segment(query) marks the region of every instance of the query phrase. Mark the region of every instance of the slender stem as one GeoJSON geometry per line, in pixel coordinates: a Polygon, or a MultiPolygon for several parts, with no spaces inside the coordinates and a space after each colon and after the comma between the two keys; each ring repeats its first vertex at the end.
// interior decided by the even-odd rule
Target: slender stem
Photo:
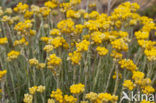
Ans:
{"type": "Polygon", "coordinates": [[[76,82],[76,72],[77,68],[73,68],[73,84],[77,83],[76,82]]]}
{"type": "Polygon", "coordinates": [[[99,58],[99,61],[97,70],[94,81],[93,86],[93,90],[94,90],[97,83],[97,82],[99,75],[101,69],[100,69],[102,58],[99,58]]]}
{"type": "Polygon", "coordinates": [[[115,65],[115,62],[113,62],[113,65],[110,71],[107,82],[105,90],[106,93],[107,91],[107,90],[109,86],[110,81],[112,73],[113,73],[115,65]]]}
{"type": "MultiPolygon", "coordinates": [[[[119,84],[119,70],[120,69],[116,68],[116,73],[117,77],[116,78],[114,90],[113,94],[115,95],[117,91],[119,84]]],[[[116,67],[117,67],[117,66],[116,65],[116,67]]]]}

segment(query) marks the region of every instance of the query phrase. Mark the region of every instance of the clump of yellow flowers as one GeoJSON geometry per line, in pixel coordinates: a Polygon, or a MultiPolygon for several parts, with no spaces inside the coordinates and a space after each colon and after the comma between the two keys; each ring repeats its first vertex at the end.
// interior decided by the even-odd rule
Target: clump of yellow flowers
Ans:
{"type": "Polygon", "coordinates": [[[7,56],[8,61],[10,61],[16,59],[17,59],[20,54],[20,52],[13,50],[11,51],[7,54],[8,58],[7,56]]]}
{"type": "Polygon", "coordinates": [[[7,71],[8,70],[1,70],[0,73],[0,80],[6,75],[7,71]]]}
{"type": "Polygon", "coordinates": [[[79,83],[80,84],[75,84],[70,87],[70,92],[74,94],[78,94],[84,92],[85,88],[84,89],[85,86],[83,84],[79,83]]]}
{"type": "MultiPolygon", "coordinates": [[[[154,20],[148,17],[139,15],[137,11],[140,7],[137,3],[123,2],[110,12],[108,14],[99,12],[96,8],[98,5],[94,2],[92,3],[87,0],[82,1],[80,0],[46,0],[43,4],[37,5],[29,5],[23,2],[19,2],[13,9],[11,7],[7,8],[0,7],[0,54],[0,68],[6,68],[6,70],[0,70],[1,98],[2,102],[29,103],[88,103],[117,103],[121,100],[123,91],[125,90],[129,92],[140,92],[149,95],[155,93],[155,88],[154,88],[156,79],[155,75],[156,59],[156,46],[155,35],[156,25],[154,20]],[[82,3],[86,3],[84,8],[82,3]]],[[[149,101],[142,100],[141,103],[149,103],[149,101]]]]}
{"type": "Polygon", "coordinates": [[[8,41],[7,37],[3,37],[5,38],[0,38],[0,45],[3,45],[8,43],[8,41]]]}

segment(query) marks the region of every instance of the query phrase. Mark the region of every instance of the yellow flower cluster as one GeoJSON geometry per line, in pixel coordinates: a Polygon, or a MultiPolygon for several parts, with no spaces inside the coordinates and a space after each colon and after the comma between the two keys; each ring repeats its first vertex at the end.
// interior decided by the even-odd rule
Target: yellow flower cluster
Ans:
{"type": "Polygon", "coordinates": [[[90,100],[91,102],[96,103],[104,103],[102,102],[107,103],[111,102],[114,103],[118,100],[118,97],[113,95],[113,97],[111,94],[107,93],[100,93],[98,94],[93,92],[89,92],[91,93],[86,94],[85,98],[90,100]]]}
{"type": "Polygon", "coordinates": [[[48,37],[42,37],[39,39],[47,44],[54,38],[48,37]]]}
{"type": "Polygon", "coordinates": [[[42,49],[48,53],[52,51],[54,47],[51,45],[45,45],[44,49],[42,49]]]}
{"type": "Polygon", "coordinates": [[[134,83],[130,80],[125,80],[123,84],[124,87],[127,88],[132,91],[135,87],[134,83]]]}
{"type": "Polygon", "coordinates": [[[11,51],[6,55],[8,56],[7,59],[9,61],[16,59],[17,59],[20,54],[20,52],[13,50],[11,51]]]}
{"type": "Polygon", "coordinates": [[[79,11],[70,10],[69,9],[66,13],[67,18],[73,18],[77,19],[81,17],[79,16],[81,16],[79,11]]]}
{"type": "Polygon", "coordinates": [[[118,52],[114,50],[113,50],[111,54],[111,55],[114,59],[115,61],[118,60],[122,59],[123,55],[123,54],[118,52]]]}
{"type": "Polygon", "coordinates": [[[27,9],[28,11],[29,6],[27,4],[23,4],[20,2],[14,9],[15,12],[22,13],[26,12],[27,9]]]}
{"type": "Polygon", "coordinates": [[[155,90],[151,85],[151,80],[148,78],[144,78],[145,76],[146,75],[142,72],[138,71],[134,71],[133,74],[132,79],[134,80],[135,84],[136,84],[141,87],[143,93],[150,94],[150,93],[154,93],[155,91],[155,90]]]}
{"type": "Polygon", "coordinates": [[[122,39],[117,39],[111,42],[113,48],[120,51],[127,51],[128,49],[128,45],[125,41],[125,40],[121,38],[122,39]]]}
{"type": "Polygon", "coordinates": [[[120,64],[122,69],[126,68],[127,70],[134,71],[138,69],[137,67],[132,60],[128,59],[121,59],[118,63],[120,64]]]}
{"type": "Polygon", "coordinates": [[[75,98],[72,96],[65,95],[64,98],[65,103],[76,103],[77,102],[77,98],[75,98]]]}
{"type": "Polygon", "coordinates": [[[76,35],[80,35],[83,31],[84,26],[81,24],[77,24],[76,26],[75,24],[74,34],[76,35]]]}
{"type": "Polygon", "coordinates": [[[34,95],[37,90],[37,86],[32,86],[34,87],[29,88],[29,93],[33,95],[34,95]]]}
{"type": "Polygon", "coordinates": [[[58,35],[58,37],[51,39],[51,43],[54,47],[55,48],[59,48],[57,47],[63,46],[64,48],[68,48],[68,44],[64,38],[63,37],[59,37],[58,35]]]}
{"type": "Polygon", "coordinates": [[[83,87],[86,87],[82,84],[80,83],[78,84],[74,84],[71,86],[70,87],[70,92],[73,94],[79,94],[83,92],[84,92],[85,88],[83,87]]]}
{"type": "Polygon", "coordinates": [[[85,40],[81,41],[81,42],[76,44],[77,51],[76,49],[76,51],[80,52],[87,51],[88,51],[88,50],[90,43],[89,41],[85,40]]]}
{"type": "Polygon", "coordinates": [[[37,66],[39,63],[37,59],[35,58],[31,59],[29,59],[29,64],[32,66],[37,66]]]}
{"type": "Polygon", "coordinates": [[[7,71],[8,70],[1,70],[0,73],[0,80],[6,75],[7,71]]]}
{"type": "MultiPolygon", "coordinates": [[[[113,77],[112,75],[113,79],[116,79],[117,75],[117,73],[115,71],[113,77]]],[[[122,75],[119,71],[118,76],[119,74],[119,79],[122,79],[122,75]]]]}
{"type": "Polygon", "coordinates": [[[135,32],[136,39],[139,39],[137,40],[142,39],[148,39],[149,37],[149,32],[144,32],[139,31],[135,32]]]}
{"type": "Polygon", "coordinates": [[[107,54],[108,52],[108,50],[104,47],[100,47],[99,45],[96,49],[96,50],[100,56],[103,56],[107,54]]]}
{"type": "Polygon", "coordinates": [[[57,25],[57,27],[61,32],[62,33],[68,34],[72,32],[73,32],[74,28],[74,24],[76,24],[71,20],[73,19],[66,19],[68,20],[64,20],[60,21],[57,25]]]}
{"type": "Polygon", "coordinates": [[[57,57],[56,54],[51,54],[47,59],[48,61],[47,66],[48,64],[48,68],[53,68],[53,66],[57,66],[62,62],[61,58],[57,57]]]}
{"type": "Polygon", "coordinates": [[[24,94],[24,97],[23,102],[26,103],[32,103],[33,101],[33,96],[30,94],[24,94]]]}
{"type": "Polygon", "coordinates": [[[51,8],[45,7],[41,7],[40,10],[40,14],[44,17],[48,17],[46,16],[50,15],[51,10],[49,9],[51,8]]]}
{"type": "Polygon", "coordinates": [[[150,50],[150,49],[154,47],[155,44],[156,46],[156,42],[155,41],[145,40],[138,40],[138,43],[142,48],[150,50]]]}
{"type": "Polygon", "coordinates": [[[5,38],[0,38],[0,45],[3,45],[8,43],[8,41],[7,37],[3,37],[5,38]]]}
{"type": "Polygon", "coordinates": [[[26,20],[23,22],[19,22],[19,23],[15,25],[14,29],[20,33],[18,34],[25,35],[31,36],[31,31],[32,33],[31,29],[32,25],[32,21],[30,20],[26,20]]]}
{"type": "Polygon", "coordinates": [[[50,1],[48,1],[44,3],[45,6],[52,9],[56,8],[58,6],[58,2],[57,2],[54,0],[50,1]]]}
{"type": "Polygon", "coordinates": [[[55,36],[60,36],[61,35],[60,30],[56,29],[52,29],[50,32],[50,35],[54,36],[57,35],[55,36]]]}
{"type": "Polygon", "coordinates": [[[60,103],[63,103],[64,99],[63,101],[63,95],[61,90],[59,89],[55,90],[57,91],[52,91],[51,96],[53,99],[54,97],[56,101],[60,103]]]}
{"type": "Polygon", "coordinates": [[[32,17],[33,16],[33,12],[28,10],[27,10],[24,15],[24,18],[28,19],[32,17]]]}
{"type": "Polygon", "coordinates": [[[29,88],[29,93],[26,94],[24,94],[24,98],[23,101],[24,103],[33,103],[33,95],[35,95],[36,92],[43,93],[45,91],[45,86],[40,85],[40,86],[33,86],[33,87],[29,88]],[[30,93],[30,94],[29,94],[30,93]]]}
{"type": "Polygon", "coordinates": [[[79,52],[75,51],[72,53],[67,54],[69,55],[68,60],[71,60],[72,62],[72,64],[80,64],[80,61],[82,57],[82,54],[79,52]]]}
{"type": "Polygon", "coordinates": [[[29,93],[33,95],[37,92],[42,93],[45,91],[45,86],[39,85],[41,86],[34,86],[30,88],[29,89],[29,93]]]}
{"type": "Polygon", "coordinates": [[[28,43],[24,37],[19,40],[15,40],[13,45],[15,46],[22,45],[28,45],[28,43]]]}
{"type": "Polygon", "coordinates": [[[39,61],[35,58],[31,58],[33,59],[29,59],[29,63],[31,66],[35,66],[36,68],[41,69],[45,68],[46,64],[44,63],[39,63],[39,61]]]}
{"type": "Polygon", "coordinates": [[[154,103],[154,102],[143,100],[139,103],[154,103]]]}
{"type": "Polygon", "coordinates": [[[94,32],[91,34],[91,38],[95,43],[100,44],[101,44],[103,40],[102,35],[102,33],[98,31],[99,32],[94,32]]]}
{"type": "Polygon", "coordinates": [[[156,61],[156,47],[151,48],[150,50],[146,49],[145,50],[144,52],[147,57],[149,61],[156,61]]]}

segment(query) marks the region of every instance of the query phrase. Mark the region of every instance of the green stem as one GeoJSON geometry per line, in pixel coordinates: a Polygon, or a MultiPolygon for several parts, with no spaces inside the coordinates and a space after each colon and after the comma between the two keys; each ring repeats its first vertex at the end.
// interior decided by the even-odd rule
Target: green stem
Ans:
{"type": "Polygon", "coordinates": [[[97,70],[94,81],[93,86],[93,90],[94,90],[97,83],[97,82],[99,75],[101,69],[100,68],[102,59],[100,58],[99,57],[99,61],[97,70]]]}

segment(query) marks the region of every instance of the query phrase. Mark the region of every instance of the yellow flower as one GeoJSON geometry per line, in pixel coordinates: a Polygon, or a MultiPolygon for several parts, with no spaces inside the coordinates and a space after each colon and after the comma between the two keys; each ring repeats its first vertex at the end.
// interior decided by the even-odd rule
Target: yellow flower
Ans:
{"type": "Polygon", "coordinates": [[[50,35],[55,36],[56,35],[57,36],[61,35],[60,30],[56,29],[52,29],[50,32],[50,35]]]}
{"type": "Polygon", "coordinates": [[[155,91],[155,90],[152,86],[148,85],[148,86],[143,87],[142,91],[144,92],[142,93],[151,94],[149,93],[154,93],[155,91]]]}
{"type": "Polygon", "coordinates": [[[135,82],[136,84],[141,85],[142,85],[142,82],[144,78],[145,74],[142,72],[138,71],[134,71],[133,74],[132,78],[135,82]]]}
{"type": "Polygon", "coordinates": [[[98,97],[97,101],[98,99],[102,102],[107,102],[111,101],[114,102],[118,100],[118,97],[116,96],[112,96],[111,94],[107,93],[100,93],[99,92],[98,97]]]}
{"type": "Polygon", "coordinates": [[[78,11],[70,10],[69,9],[66,13],[67,18],[76,18],[76,19],[80,18],[81,15],[80,14],[78,11]]]}
{"type": "Polygon", "coordinates": [[[151,48],[150,50],[146,49],[145,50],[144,52],[147,57],[148,60],[151,61],[156,61],[156,47],[151,48]]]}
{"type": "Polygon", "coordinates": [[[76,49],[76,51],[80,52],[87,51],[88,51],[88,50],[90,43],[89,41],[85,40],[81,41],[81,42],[76,44],[77,51],[76,49]]]}
{"type": "Polygon", "coordinates": [[[76,5],[81,3],[81,0],[70,0],[71,5],[76,5]]]}
{"type": "Polygon", "coordinates": [[[80,101],[80,103],[90,103],[87,101],[80,101]]]}
{"type": "Polygon", "coordinates": [[[73,94],[79,94],[83,92],[84,92],[85,88],[83,87],[86,87],[82,84],[80,83],[78,84],[74,84],[71,86],[70,87],[70,92],[73,94]]]}
{"type": "Polygon", "coordinates": [[[99,15],[100,14],[96,11],[93,11],[88,15],[90,19],[96,19],[99,15]]]}
{"type": "Polygon", "coordinates": [[[23,22],[19,22],[19,23],[15,25],[14,29],[19,32],[23,34],[21,35],[29,35],[30,37],[29,33],[30,35],[31,31],[28,31],[31,29],[32,25],[32,21],[30,20],[26,20],[23,22]]]}
{"type": "Polygon", "coordinates": [[[12,12],[12,8],[6,8],[5,13],[10,14],[12,14],[13,10],[12,12]]]}
{"type": "Polygon", "coordinates": [[[137,31],[139,32],[135,32],[136,39],[148,39],[149,37],[149,32],[137,31]]]}
{"type": "Polygon", "coordinates": [[[62,62],[61,58],[57,57],[56,54],[51,54],[48,59],[48,64],[47,62],[48,66],[57,66],[62,62]]]}
{"type": "Polygon", "coordinates": [[[91,31],[98,31],[98,28],[100,28],[100,23],[96,21],[90,20],[84,23],[84,24],[86,28],[87,28],[91,31]]]}
{"type": "MultiPolygon", "coordinates": [[[[116,71],[115,73],[114,71],[113,79],[116,79],[117,75],[116,71]]],[[[122,78],[122,74],[120,73],[118,73],[120,79],[122,78]]]]}
{"type": "Polygon", "coordinates": [[[132,81],[130,80],[125,80],[123,84],[123,86],[127,88],[132,91],[134,89],[134,85],[132,81]]]}
{"type": "Polygon", "coordinates": [[[3,22],[9,22],[11,18],[10,16],[3,16],[1,20],[3,22]]]}
{"type": "Polygon", "coordinates": [[[45,68],[46,64],[44,63],[39,63],[37,67],[37,68],[41,69],[45,68]]]}
{"type": "Polygon", "coordinates": [[[59,37],[59,36],[51,40],[51,44],[55,47],[53,48],[57,48],[61,46],[65,47],[67,44],[67,43],[63,37],[59,37]]]}
{"type": "Polygon", "coordinates": [[[0,45],[3,45],[8,43],[8,41],[7,37],[3,37],[5,38],[0,38],[0,45]]]}
{"type": "Polygon", "coordinates": [[[51,45],[45,45],[44,50],[45,51],[48,53],[52,51],[54,47],[51,45]]]}
{"type": "Polygon", "coordinates": [[[76,35],[80,35],[83,31],[84,26],[81,24],[77,24],[79,25],[75,25],[74,34],[76,35]]]}
{"type": "Polygon", "coordinates": [[[36,93],[38,87],[36,86],[32,86],[34,87],[29,88],[29,93],[33,95],[36,93]]]}
{"type": "Polygon", "coordinates": [[[52,99],[48,99],[48,103],[54,103],[56,102],[52,99]]]}
{"type": "Polygon", "coordinates": [[[20,54],[20,52],[12,50],[12,51],[7,54],[8,58],[7,56],[8,61],[10,61],[16,59],[17,59],[20,54]]]}
{"type": "Polygon", "coordinates": [[[99,32],[93,32],[91,35],[91,39],[97,44],[101,44],[103,40],[102,35],[102,33],[98,31],[99,32]]]}
{"type": "Polygon", "coordinates": [[[57,28],[60,29],[61,33],[67,33],[65,34],[73,32],[74,28],[74,24],[76,24],[70,19],[66,19],[68,20],[64,20],[60,21],[57,25],[57,28]]]}
{"type": "Polygon", "coordinates": [[[100,47],[99,45],[96,49],[96,50],[100,56],[103,56],[107,54],[108,52],[108,50],[104,47],[100,47]]]}
{"type": "Polygon", "coordinates": [[[121,51],[127,51],[128,49],[128,45],[123,38],[119,38],[121,39],[117,39],[111,42],[113,48],[118,50],[121,51]]]}
{"type": "Polygon", "coordinates": [[[75,98],[72,96],[65,95],[64,97],[65,103],[76,103],[77,102],[77,98],[75,98]]]}
{"type": "Polygon", "coordinates": [[[93,102],[94,101],[98,98],[98,94],[93,92],[91,92],[87,94],[86,93],[85,98],[88,99],[93,102]]]}
{"type": "Polygon", "coordinates": [[[0,80],[6,75],[7,71],[8,70],[0,70],[0,80]]]}
{"type": "Polygon", "coordinates": [[[51,12],[50,8],[46,7],[41,7],[40,10],[40,12],[43,17],[47,17],[50,13],[51,12]]]}
{"type": "Polygon", "coordinates": [[[154,103],[154,102],[143,100],[139,103],[154,103]]]}
{"type": "Polygon", "coordinates": [[[32,66],[37,66],[39,62],[38,61],[36,58],[31,59],[29,60],[29,64],[32,66]]]}
{"type": "Polygon", "coordinates": [[[42,93],[45,91],[45,86],[39,85],[41,86],[38,86],[36,91],[42,93]]]}
{"type": "Polygon", "coordinates": [[[118,51],[113,50],[111,54],[112,57],[116,60],[117,60],[120,59],[118,60],[122,59],[123,56],[122,53],[116,52],[118,51]]]}
{"type": "Polygon", "coordinates": [[[56,98],[54,99],[60,103],[63,103],[63,99],[62,92],[60,89],[55,90],[57,91],[52,91],[51,96],[52,98],[56,98]]]}
{"type": "Polygon", "coordinates": [[[52,38],[50,37],[41,37],[40,40],[48,44],[50,40],[51,42],[52,38]]]}
{"type": "Polygon", "coordinates": [[[32,103],[33,99],[33,96],[30,94],[24,94],[24,100],[23,98],[24,103],[32,103]]]}
{"type": "Polygon", "coordinates": [[[154,47],[155,44],[156,46],[156,42],[155,41],[147,40],[138,40],[138,44],[143,48],[146,49],[150,49],[154,47]]]}
{"type": "Polygon", "coordinates": [[[33,12],[31,11],[29,11],[27,10],[24,15],[25,19],[26,17],[27,19],[32,17],[33,16],[33,12]]]}
{"type": "Polygon", "coordinates": [[[20,13],[24,13],[27,9],[28,11],[29,6],[26,4],[22,4],[21,2],[19,3],[18,4],[14,9],[14,11],[20,13]]]}
{"type": "Polygon", "coordinates": [[[28,43],[24,37],[19,40],[15,40],[13,45],[15,46],[22,45],[28,45],[28,43]]]}
{"type": "Polygon", "coordinates": [[[120,64],[122,69],[126,68],[127,70],[134,71],[138,69],[137,67],[132,60],[128,59],[123,59],[118,62],[120,64]]]}
{"type": "Polygon", "coordinates": [[[48,1],[44,3],[45,6],[52,9],[57,7],[58,6],[57,3],[58,2],[48,1]]]}
{"type": "Polygon", "coordinates": [[[80,61],[82,57],[81,53],[79,52],[74,51],[73,53],[69,53],[69,58],[67,59],[72,61],[72,64],[80,64],[80,61]]]}

